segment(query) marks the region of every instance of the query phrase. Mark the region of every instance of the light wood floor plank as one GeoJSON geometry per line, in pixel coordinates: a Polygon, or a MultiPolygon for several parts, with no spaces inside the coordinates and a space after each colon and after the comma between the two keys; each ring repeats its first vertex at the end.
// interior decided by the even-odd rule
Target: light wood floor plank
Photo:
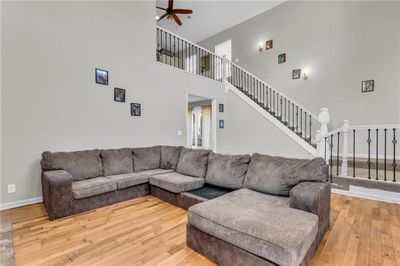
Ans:
{"type": "MultiPolygon", "coordinates": [[[[13,219],[14,239],[17,265],[177,265],[216,265],[205,257],[186,246],[186,234],[187,212],[151,196],[145,196],[140,198],[119,203],[54,221],[49,221],[42,203],[31,205],[0,212],[1,216],[9,216],[13,219]]],[[[331,206],[331,226],[321,242],[312,265],[395,265],[400,266],[400,205],[360,199],[333,194],[331,206]]]]}

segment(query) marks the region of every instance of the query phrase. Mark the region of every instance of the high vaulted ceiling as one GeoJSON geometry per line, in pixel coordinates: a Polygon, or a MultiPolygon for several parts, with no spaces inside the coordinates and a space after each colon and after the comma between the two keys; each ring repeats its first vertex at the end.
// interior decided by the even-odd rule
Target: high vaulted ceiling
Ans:
{"type": "MultiPolygon", "coordinates": [[[[174,0],[174,8],[192,9],[194,14],[186,15],[178,15],[184,25],[181,26],[177,25],[174,21],[166,19],[157,22],[158,25],[187,39],[196,43],[206,39],[218,33],[238,24],[270,9],[285,1],[237,1],[233,0],[229,1],[225,0],[217,0],[213,1],[207,0],[196,1],[184,0],[174,0]]],[[[168,0],[157,0],[157,5],[165,8],[168,4],[168,0]]],[[[161,16],[165,11],[157,9],[157,16],[161,16]]]]}

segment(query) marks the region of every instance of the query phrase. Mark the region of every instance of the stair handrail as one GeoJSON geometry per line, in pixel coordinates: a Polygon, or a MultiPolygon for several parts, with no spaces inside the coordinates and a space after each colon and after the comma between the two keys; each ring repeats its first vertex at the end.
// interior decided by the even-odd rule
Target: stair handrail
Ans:
{"type": "Polygon", "coordinates": [[[254,78],[262,82],[267,86],[277,92],[282,96],[287,99],[291,102],[297,106],[301,108],[309,114],[316,120],[318,121],[318,116],[316,115],[308,109],[306,108],[302,105],[295,101],[291,98],[286,95],[280,91],[276,89],[268,83],[263,80],[250,72],[231,61],[232,60],[224,59],[226,60],[231,64],[245,72],[254,78]]]}

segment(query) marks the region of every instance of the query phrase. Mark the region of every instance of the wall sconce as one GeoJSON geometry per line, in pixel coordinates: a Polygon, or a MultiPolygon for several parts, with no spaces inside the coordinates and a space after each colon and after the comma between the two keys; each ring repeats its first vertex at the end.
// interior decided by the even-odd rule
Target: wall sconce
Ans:
{"type": "Polygon", "coordinates": [[[260,52],[263,50],[263,42],[258,42],[258,48],[260,52]]]}
{"type": "Polygon", "coordinates": [[[303,80],[308,80],[309,76],[309,70],[307,69],[303,69],[303,80]]]}

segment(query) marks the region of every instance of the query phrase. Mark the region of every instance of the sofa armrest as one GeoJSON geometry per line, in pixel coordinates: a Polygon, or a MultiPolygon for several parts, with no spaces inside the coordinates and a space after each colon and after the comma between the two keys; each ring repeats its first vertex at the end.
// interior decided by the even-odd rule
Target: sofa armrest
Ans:
{"type": "Polygon", "coordinates": [[[290,207],[312,213],[318,216],[319,225],[317,239],[318,244],[326,231],[329,227],[330,217],[330,209],[331,191],[331,187],[329,182],[301,182],[290,190],[290,207]]]}
{"type": "Polygon", "coordinates": [[[73,213],[73,200],[72,185],[73,177],[67,171],[63,170],[56,170],[52,171],[46,171],[42,172],[42,183],[43,201],[48,213],[50,221],[51,220],[74,214],[73,213]]]}

